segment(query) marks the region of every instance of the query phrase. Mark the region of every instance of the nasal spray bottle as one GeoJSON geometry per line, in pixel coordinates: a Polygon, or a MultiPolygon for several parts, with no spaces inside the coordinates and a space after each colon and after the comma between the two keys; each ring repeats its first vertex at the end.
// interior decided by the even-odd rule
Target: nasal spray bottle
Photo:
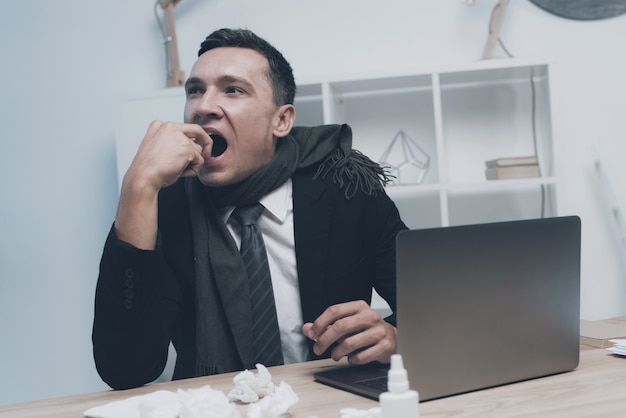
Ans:
{"type": "Polygon", "coordinates": [[[419,417],[419,397],[417,391],[409,389],[409,383],[406,369],[404,368],[401,354],[394,354],[391,358],[391,365],[388,374],[387,392],[382,393],[379,397],[381,412],[381,418],[415,418],[419,417]]]}

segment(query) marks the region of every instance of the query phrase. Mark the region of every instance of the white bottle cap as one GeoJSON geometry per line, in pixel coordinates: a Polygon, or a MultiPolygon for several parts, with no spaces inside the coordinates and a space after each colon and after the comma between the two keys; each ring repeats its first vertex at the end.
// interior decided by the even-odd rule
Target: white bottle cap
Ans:
{"type": "Polygon", "coordinates": [[[388,384],[387,382],[388,391],[394,393],[400,393],[409,390],[409,384],[407,372],[403,365],[402,355],[398,354],[393,354],[391,357],[391,366],[388,373],[388,384]]]}

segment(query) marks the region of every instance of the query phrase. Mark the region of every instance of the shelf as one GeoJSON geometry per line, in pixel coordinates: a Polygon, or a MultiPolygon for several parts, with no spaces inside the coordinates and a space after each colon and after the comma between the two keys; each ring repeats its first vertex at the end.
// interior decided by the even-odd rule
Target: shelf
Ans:
{"type": "Polygon", "coordinates": [[[377,74],[362,74],[352,78],[344,76],[307,83],[299,87],[296,103],[298,124],[348,123],[353,129],[353,147],[379,162],[396,136],[401,133],[417,146],[418,153],[428,156],[426,174],[417,185],[419,170],[412,171],[410,151],[401,164],[388,164],[411,169],[405,173],[395,170],[403,184],[387,186],[387,192],[396,203],[406,223],[413,229],[458,224],[556,215],[556,177],[554,171],[551,125],[548,64],[503,59],[482,61],[466,65],[413,73],[377,74]],[[487,181],[485,177],[485,161],[499,158],[524,156],[537,155],[542,177],[536,178],[487,181]]]}
{"type": "Polygon", "coordinates": [[[557,182],[555,177],[537,177],[535,178],[507,179],[489,180],[459,183],[449,183],[402,185],[387,186],[386,191],[391,196],[399,196],[416,194],[417,193],[427,193],[435,191],[470,192],[494,192],[519,188],[528,188],[539,187],[542,185],[553,185],[557,182]]]}

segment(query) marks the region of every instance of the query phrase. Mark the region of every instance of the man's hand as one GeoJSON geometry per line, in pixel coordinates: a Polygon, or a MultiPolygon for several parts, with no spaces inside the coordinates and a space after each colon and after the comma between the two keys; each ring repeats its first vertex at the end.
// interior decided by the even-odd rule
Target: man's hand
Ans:
{"type": "Polygon", "coordinates": [[[329,307],[312,323],[303,324],[302,331],[305,336],[315,341],[313,348],[315,354],[319,355],[326,351],[331,345],[336,344],[331,351],[331,356],[336,362],[346,355],[350,364],[363,364],[373,361],[378,361],[382,363],[389,363],[391,355],[395,353],[397,348],[396,333],[396,328],[387,322],[364,301],[355,301],[334,305],[329,307]]]}
{"type": "Polygon", "coordinates": [[[139,248],[148,250],[154,249],[156,244],[158,213],[158,194],[161,189],[171,185],[182,177],[196,175],[204,162],[203,152],[210,154],[213,142],[209,135],[198,125],[169,122],[153,121],[150,125],[128,170],[124,176],[115,224],[115,228],[118,238],[139,248]]]}
{"type": "Polygon", "coordinates": [[[157,191],[174,183],[181,177],[196,175],[204,161],[202,153],[204,147],[212,147],[213,141],[205,131],[198,125],[169,122],[153,121],[150,125],[128,170],[126,176],[130,182],[137,182],[152,189],[157,191]]]}

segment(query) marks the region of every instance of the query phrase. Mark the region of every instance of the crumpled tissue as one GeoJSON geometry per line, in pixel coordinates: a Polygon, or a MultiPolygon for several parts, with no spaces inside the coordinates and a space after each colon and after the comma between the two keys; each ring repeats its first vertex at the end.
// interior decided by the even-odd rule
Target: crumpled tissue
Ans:
{"type": "Polygon", "coordinates": [[[89,409],[83,413],[89,418],[216,418],[241,418],[234,404],[230,403],[222,391],[216,390],[207,385],[197,389],[179,390],[175,392],[161,390],[144,395],[135,396],[125,399],[111,402],[107,404],[89,409]]]}
{"type": "Polygon", "coordinates": [[[221,391],[212,388],[208,385],[195,389],[183,390],[179,389],[175,392],[161,390],[143,395],[136,396],[88,409],[84,414],[87,418],[242,418],[234,402],[248,403],[247,418],[280,418],[286,415],[290,407],[298,401],[298,397],[289,385],[283,381],[276,387],[272,381],[271,375],[265,366],[257,364],[257,373],[246,370],[235,376],[233,380],[234,386],[227,396],[221,391]]]}
{"type": "Polygon", "coordinates": [[[290,407],[298,401],[298,397],[289,384],[281,381],[278,387],[273,384],[271,375],[265,366],[261,364],[256,364],[257,372],[256,374],[248,370],[239,373],[233,380],[235,386],[227,396],[232,401],[238,401],[244,403],[250,403],[247,412],[247,418],[279,418],[286,415],[290,407]]]}
{"type": "Polygon", "coordinates": [[[181,405],[179,417],[182,418],[242,418],[234,404],[230,403],[228,399],[222,391],[211,389],[208,385],[197,389],[183,390],[179,389],[178,394],[181,401],[181,405]]]}
{"type": "Polygon", "coordinates": [[[235,385],[228,395],[228,399],[232,401],[239,401],[243,403],[250,403],[255,402],[264,397],[274,392],[274,384],[272,381],[272,377],[266,367],[261,364],[256,364],[257,370],[257,375],[248,370],[245,370],[234,377],[233,381],[235,385]]]}
{"type": "Polygon", "coordinates": [[[340,418],[382,418],[382,411],[380,407],[374,407],[367,410],[362,410],[354,408],[345,408],[340,410],[340,418]]]}
{"type": "Polygon", "coordinates": [[[152,417],[157,418],[176,417],[180,406],[177,394],[168,391],[160,390],[145,395],[135,396],[125,399],[111,402],[104,405],[91,408],[84,412],[84,415],[90,418],[115,418],[119,417],[136,418],[148,417],[152,410],[158,410],[160,414],[152,417]]]}
{"type": "Polygon", "coordinates": [[[252,404],[248,407],[247,414],[248,418],[279,418],[286,415],[290,407],[298,401],[298,396],[288,384],[283,381],[281,382],[273,393],[266,396],[258,402],[252,404]]]}

